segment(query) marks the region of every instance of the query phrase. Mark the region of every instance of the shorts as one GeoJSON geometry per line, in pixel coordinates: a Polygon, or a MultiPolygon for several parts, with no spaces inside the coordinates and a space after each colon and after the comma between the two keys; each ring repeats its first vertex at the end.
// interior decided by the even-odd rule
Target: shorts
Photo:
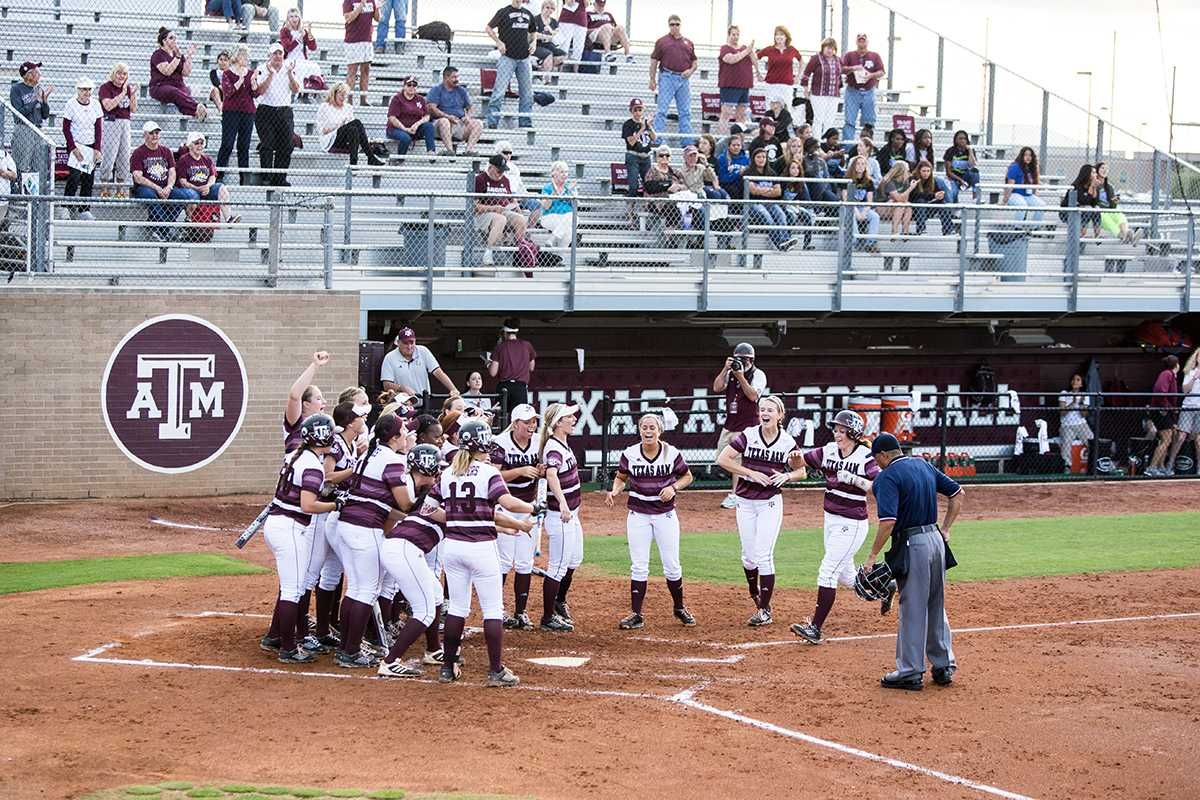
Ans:
{"type": "Polygon", "coordinates": [[[502,217],[506,220],[506,225],[512,225],[515,219],[522,218],[523,215],[515,211],[503,210],[505,211],[479,213],[475,217],[474,225],[476,230],[481,233],[485,233],[489,231],[496,217],[502,217]]]}
{"type": "MultiPolygon", "coordinates": [[[[723,450],[730,444],[732,440],[741,431],[733,431],[726,429],[722,429],[718,439],[717,452],[718,457],[723,450]]],[[[741,464],[742,460],[741,454],[737,454],[734,460],[736,463],[741,464]]]]}
{"type": "Polygon", "coordinates": [[[1149,419],[1159,432],[1169,430],[1176,427],[1177,421],[1177,412],[1171,411],[1154,411],[1149,414],[1149,419]]]}
{"type": "Polygon", "coordinates": [[[541,62],[550,57],[562,58],[566,56],[565,51],[558,47],[553,45],[542,44],[535,49],[533,56],[537,62],[541,62]]]}
{"type": "Polygon", "coordinates": [[[724,105],[749,105],[749,88],[723,87],[720,90],[720,102],[724,105]]]}
{"type": "Polygon", "coordinates": [[[346,64],[369,64],[373,58],[374,51],[372,41],[345,43],[343,47],[344,60],[346,64]]]}
{"type": "Polygon", "coordinates": [[[1200,407],[1185,407],[1180,413],[1177,425],[1178,430],[1186,434],[1200,434],[1200,407]]]}
{"type": "Polygon", "coordinates": [[[587,41],[594,44],[600,31],[607,27],[610,27],[610,24],[606,24],[598,28],[592,29],[588,31],[587,36],[587,41]]]}

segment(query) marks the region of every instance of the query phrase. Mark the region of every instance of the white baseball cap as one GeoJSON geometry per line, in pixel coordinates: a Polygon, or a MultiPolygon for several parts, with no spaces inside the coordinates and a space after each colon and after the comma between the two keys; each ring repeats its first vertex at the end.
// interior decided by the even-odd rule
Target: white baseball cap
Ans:
{"type": "Polygon", "coordinates": [[[285,52],[284,48],[279,42],[275,42],[269,47],[268,52],[273,53],[277,51],[283,53],[281,52],[285,52]]]}
{"type": "Polygon", "coordinates": [[[161,131],[161,127],[157,123],[153,121],[148,121],[143,125],[142,130],[144,134],[147,134],[158,131],[161,131]]]}
{"type": "Polygon", "coordinates": [[[75,85],[75,88],[80,89],[94,89],[94,83],[90,78],[84,77],[79,77],[75,85]]]}
{"type": "Polygon", "coordinates": [[[372,408],[370,404],[363,404],[359,405],[353,405],[353,411],[356,416],[363,417],[368,416],[372,408]]]}
{"type": "Polygon", "coordinates": [[[579,408],[577,405],[564,405],[560,407],[551,420],[549,427],[552,429],[563,419],[569,416],[578,416],[579,408]]]}
{"type": "Polygon", "coordinates": [[[197,141],[207,141],[207,137],[202,132],[196,131],[192,131],[186,138],[186,144],[190,145],[197,141]]]}
{"type": "Polygon", "coordinates": [[[526,421],[538,419],[538,414],[535,408],[529,404],[520,404],[513,408],[510,415],[512,420],[519,421],[526,421]]]}

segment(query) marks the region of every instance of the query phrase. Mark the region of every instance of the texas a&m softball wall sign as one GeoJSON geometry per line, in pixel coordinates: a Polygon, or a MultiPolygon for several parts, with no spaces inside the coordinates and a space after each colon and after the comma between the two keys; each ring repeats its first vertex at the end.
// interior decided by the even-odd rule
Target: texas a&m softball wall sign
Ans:
{"type": "Polygon", "coordinates": [[[245,417],[248,395],[246,372],[240,352],[220,329],[203,319],[189,315],[171,314],[148,319],[129,332],[114,349],[104,372],[101,388],[103,419],[114,441],[125,455],[144,469],[173,475],[199,469],[217,458],[234,439],[245,417]]]}

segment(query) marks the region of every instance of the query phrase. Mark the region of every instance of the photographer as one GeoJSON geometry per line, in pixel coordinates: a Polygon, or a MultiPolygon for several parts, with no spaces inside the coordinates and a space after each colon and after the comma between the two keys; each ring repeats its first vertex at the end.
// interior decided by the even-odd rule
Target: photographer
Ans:
{"type": "MultiPolygon", "coordinates": [[[[725,394],[726,417],[718,441],[717,452],[721,453],[736,435],[746,429],[755,426],[758,421],[758,399],[766,391],[767,381],[765,373],[755,368],[755,350],[751,344],[743,342],[736,346],[732,357],[726,359],[723,367],[713,382],[713,391],[725,394]]],[[[732,480],[732,490],[721,503],[721,508],[732,509],[736,507],[735,492],[739,478],[735,475],[732,480]]]]}

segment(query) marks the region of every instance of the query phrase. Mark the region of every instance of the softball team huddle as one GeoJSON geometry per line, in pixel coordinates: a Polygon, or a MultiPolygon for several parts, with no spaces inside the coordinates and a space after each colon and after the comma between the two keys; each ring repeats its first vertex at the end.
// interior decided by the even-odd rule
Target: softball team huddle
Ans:
{"type": "MultiPolygon", "coordinates": [[[[576,405],[551,404],[541,416],[529,404],[515,407],[508,429],[494,438],[486,421],[468,417],[447,442],[437,421],[408,419],[397,404],[386,405],[370,434],[364,429],[370,401],[360,387],[347,388],[329,416],[323,394],[311,380],[330,357],[319,351],[290,390],[284,416],[285,456],[263,535],[276,560],[280,587],[270,628],[259,644],[285,663],[308,663],[329,652],[339,668],[375,668],[382,677],[419,677],[423,666],[437,666],[441,683],[458,681],[464,661],[459,653],[474,592],[481,608],[488,663],[486,686],[514,687],[520,680],[501,660],[504,630],[534,630],[527,606],[543,529],[548,543],[539,630],[558,634],[575,630],[567,599],[575,571],[584,560],[579,467],[568,441],[579,417],[576,405]],[[503,586],[512,570],[514,613],[505,615],[503,586]],[[406,661],[409,649],[424,636],[424,655],[406,661]],[[309,602],[316,593],[315,626],[310,631],[309,602]],[[537,505],[539,482],[545,480],[545,505],[537,505]]],[[[773,624],[771,601],[775,584],[774,553],[783,518],[782,486],[819,469],[825,479],[824,556],[819,569],[817,605],[811,620],[790,626],[797,635],[816,645],[839,588],[854,585],[854,556],[867,535],[866,494],[879,470],[862,440],[863,422],[855,412],[841,411],[830,424],[835,441],[804,452],[784,428],[785,406],[779,398],[765,395],[758,403],[759,424],[736,435],[718,455],[717,464],[738,478],[736,516],[747,587],[756,609],[747,624],[755,628],[773,624]]],[[[617,623],[621,631],[643,628],[651,543],[657,544],[675,618],[685,627],[697,625],[684,600],[675,497],[694,479],[682,453],[663,439],[663,419],[648,413],[638,420],[639,441],[622,451],[613,485],[604,500],[611,507],[628,490],[627,534],[631,565],[630,613],[617,623]]]]}

